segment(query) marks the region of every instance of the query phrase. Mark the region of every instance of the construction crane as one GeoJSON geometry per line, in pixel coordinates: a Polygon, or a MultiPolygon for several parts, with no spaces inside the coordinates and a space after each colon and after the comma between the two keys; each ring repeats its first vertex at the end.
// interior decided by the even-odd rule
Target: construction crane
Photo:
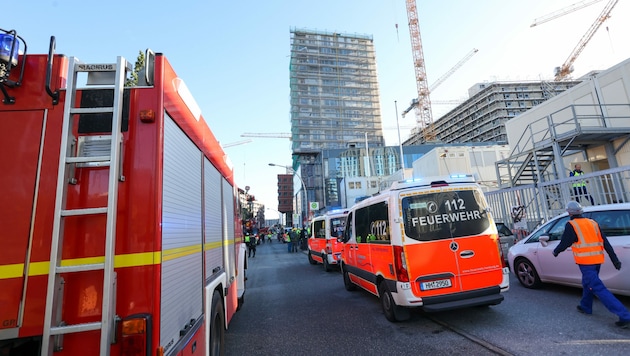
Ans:
{"type": "MultiPolygon", "coordinates": [[[[418,94],[416,108],[416,113],[417,121],[422,128],[422,132],[424,137],[424,142],[432,141],[436,138],[433,129],[433,123],[431,105],[429,94],[430,93],[426,76],[426,72],[418,20],[418,14],[415,0],[406,0],[406,6],[408,18],[411,44],[414,64],[414,68],[418,94]]],[[[412,100],[412,106],[414,105],[412,100]]]]}
{"type": "MultiPolygon", "coordinates": [[[[448,71],[432,84],[429,87],[429,93],[433,91],[447,79],[466,62],[475,54],[479,51],[474,47],[470,52],[448,71]]],[[[417,107],[418,103],[418,99],[412,99],[409,107],[402,112],[402,117],[404,118],[406,114],[416,107],[417,107]]],[[[432,104],[446,104],[461,103],[461,101],[433,101],[432,104]]]]}
{"type": "Polygon", "coordinates": [[[245,144],[250,143],[253,141],[250,139],[245,139],[247,140],[242,140],[228,143],[224,144],[221,144],[222,149],[223,148],[227,148],[245,144]]]}
{"type": "Polygon", "coordinates": [[[595,33],[597,31],[604,21],[608,19],[612,10],[619,0],[610,0],[605,6],[601,13],[585,34],[583,36],[577,45],[564,63],[559,67],[555,67],[555,81],[560,81],[568,77],[573,71],[573,64],[595,33]]]}
{"type": "Polygon", "coordinates": [[[562,9],[553,12],[538,18],[534,20],[530,27],[534,27],[570,13],[586,7],[601,1],[603,0],[591,0],[589,1],[582,1],[571,5],[562,9]]]}
{"type": "Polygon", "coordinates": [[[268,138],[291,138],[291,134],[289,133],[244,133],[239,136],[244,137],[249,137],[268,138]]]}

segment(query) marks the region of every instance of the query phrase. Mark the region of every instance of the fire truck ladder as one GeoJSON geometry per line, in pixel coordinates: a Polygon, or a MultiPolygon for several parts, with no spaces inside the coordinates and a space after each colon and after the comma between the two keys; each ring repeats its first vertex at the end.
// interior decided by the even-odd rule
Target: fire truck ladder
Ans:
{"type": "Polygon", "coordinates": [[[122,134],[121,129],[124,85],[127,72],[131,70],[130,64],[122,57],[117,57],[117,64],[85,64],[72,57],[70,59],[64,111],[52,238],[42,344],[42,356],[49,355],[63,348],[63,335],[95,330],[100,330],[100,355],[109,355],[110,345],[114,339],[116,276],[114,270],[115,241],[118,186],[121,169],[122,134]],[[64,218],[69,217],[82,217],[106,214],[106,229],[104,261],[100,263],[72,265],[68,266],[61,263],[64,232],[64,218]],[[101,321],[68,325],[62,320],[63,288],[64,281],[61,274],[103,270],[103,284],[101,321]],[[77,164],[82,165],[96,165],[100,167],[109,167],[109,174],[107,206],[68,209],[66,205],[69,184],[76,184],[76,179],[71,176],[77,164]],[[73,135],[73,118],[79,114],[96,114],[98,113],[112,113],[112,131],[109,155],[95,156],[80,156],[75,148],[76,139],[73,135]],[[75,108],[77,85],[77,74],[81,72],[87,72],[88,78],[87,85],[98,84],[100,89],[114,89],[113,107],[75,108]]]}

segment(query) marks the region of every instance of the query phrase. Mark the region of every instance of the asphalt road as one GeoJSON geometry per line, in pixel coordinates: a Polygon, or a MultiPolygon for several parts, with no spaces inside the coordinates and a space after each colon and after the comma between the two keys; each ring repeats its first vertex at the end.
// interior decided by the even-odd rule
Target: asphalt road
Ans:
{"type": "MultiPolygon", "coordinates": [[[[321,265],[309,265],[305,252],[287,253],[287,245],[276,242],[258,245],[256,257],[249,260],[247,287],[244,306],[234,317],[226,334],[226,355],[573,355],[630,355],[630,329],[623,330],[614,326],[615,316],[596,302],[593,315],[587,316],[574,311],[582,292],[578,289],[550,285],[540,290],[524,289],[513,277],[510,291],[505,294],[505,301],[497,306],[465,309],[435,314],[413,312],[411,320],[401,323],[390,323],[384,318],[378,298],[364,291],[349,292],[345,290],[340,272],[325,272],[321,265]]],[[[630,306],[630,298],[619,297],[626,306],[630,306]]]]}

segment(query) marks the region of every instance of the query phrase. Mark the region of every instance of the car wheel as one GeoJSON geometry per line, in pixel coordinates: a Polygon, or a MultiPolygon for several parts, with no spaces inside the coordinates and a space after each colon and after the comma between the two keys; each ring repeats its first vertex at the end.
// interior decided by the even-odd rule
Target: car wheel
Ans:
{"type": "Polygon", "coordinates": [[[328,264],[328,259],[326,254],[323,254],[322,257],[323,263],[323,267],[325,271],[326,272],[330,272],[332,269],[329,263],[328,264]]]}
{"type": "Polygon", "coordinates": [[[408,309],[396,305],[394,300],[385,281],[381,281],[378,287],[379,293],[379,297],[381,301],[381,306],[387,320],[391,322],[404,321],[410,319],[410,313],[408,309]]]}
{"type": "Polygon", "coordinates": [[[313,259],[310,250],[308,253],[308,257],[309,263],[313,265],[317,264],[317,262],[313,259]]]}
{"type": "Polygon", "coordinates": [[[542,283],[535,268],[531,262],[524,258],[520,258],[515,263],[515,273],[519,281],[524,287],[533,289],[538,288],[542,285],[542,283]]]}
{"type": "Polygon", "coordinates": [[[356,286],[350,279],[348,273],[348,272],[344,267],[342,264],[341,267],[343,278],[345,289],[348,291],[355,291],[357,287],[356,286]]]}

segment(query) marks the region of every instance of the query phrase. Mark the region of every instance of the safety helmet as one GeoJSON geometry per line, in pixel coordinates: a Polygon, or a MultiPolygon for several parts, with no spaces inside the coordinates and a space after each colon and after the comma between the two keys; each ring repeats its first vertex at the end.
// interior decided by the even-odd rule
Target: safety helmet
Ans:
{"type": "Polygon", "coordinates": [[[578,202],[574,201],[570,201],[567,203],[566,210],[569,215],[580,215],[583,213],[583,209],[581,205],[578,202]]]}

